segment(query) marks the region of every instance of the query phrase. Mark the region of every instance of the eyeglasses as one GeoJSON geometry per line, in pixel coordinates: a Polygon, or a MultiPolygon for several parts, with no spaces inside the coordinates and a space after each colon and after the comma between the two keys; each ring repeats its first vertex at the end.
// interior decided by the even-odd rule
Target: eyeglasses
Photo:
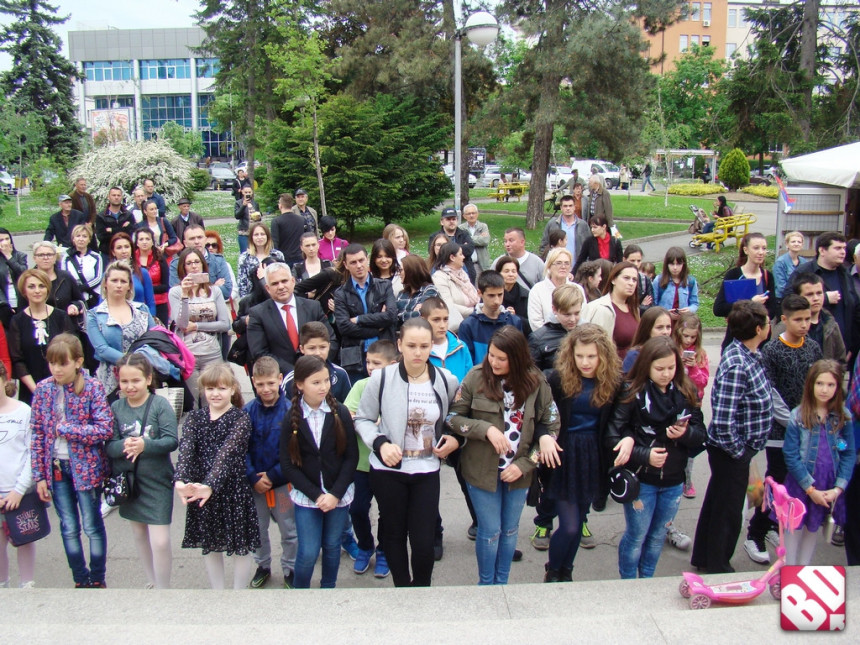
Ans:
{"type": "Polygon", "coordinates": [[[198,259],[188,259],[184,262],[186,266],[202,265],[202,262],[198,259]]]}
{"type": "Polygon", "coordinates": [[[33,257],[46,259],[55,257],[57,255],[54,253],[39,253],[34,255],[35,256],[33,257]]]}
{"type": "Polygon", "coordinates": [[[571,266],[571,262],[567,261],[556,261],[552,263],[552,266],[563,267],[569,267],[571,266]]]}
{"type": "Polygon", "coordinates": [[[209,242],[205,244],[205,248],[217,250],[218,246],[217,242],[209,242]]]}

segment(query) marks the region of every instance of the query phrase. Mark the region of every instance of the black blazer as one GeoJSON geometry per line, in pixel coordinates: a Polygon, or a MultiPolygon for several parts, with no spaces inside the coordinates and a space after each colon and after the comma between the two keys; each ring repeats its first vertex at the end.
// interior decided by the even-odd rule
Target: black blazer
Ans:
{"type": "MultiPolygon", "coordinates": [[[[247,327],[247,336],[250,356],[253,362],[262,356],[270,356],[276,359],[284,376],[292,371],[299,352],[293,349],[277,303],[270,299],[250,309],[247,327]]],[[[331,345],[329,356],[336,355],[338,347],[334,333],[319,303],[296,296],[297,324],[299,331],[304,323],[315,321],[323,323],[327,328],[331,345]]]]}
{"type": "Polygon", "coordinates": [[[321,474],[323,484],[330,494],[342,499],[353,480],[358,462],[358,447],[352,417],[344,405],[338,404],[336,412],[339,417],[345,433],[346,445],[343,453],[338,455],[336,449],[336,440],[333,413],[326,414],[323,426],[320,444],[318,448],[306,420],[302,419],[299,426],[298,435],[302,466],[298,466],[292,462],[289,452],[289,444],[292,434],[291,413],[286,414],[282,422],[280,446],[279,452],[282,472],[287,479],[295,488],[314,501],[323,493],[320,484],[321,474]]]}
{"type": "MultiPolygon", "coordinates": [[[[582,247],[572,272],[575,273],[579,266],[585,262],[600,259],[599,248],[599,244],[596,237],[590,236],[582,247]]],[[[623,261],[623,249],[620,241],[609,233],[606,233],[610,236],[609,247],[609,255],[608,260],[614,264],[623,261]]]]}
{"type": "Polygon", "coordinates": [[[62,246],[69,248],[73,247],[71,239],[71,232],[77,225],[86,223],[86,217],[80,210],[71,209],[67,225],[62,216],[62,210],[50,216],[48,225],[45,232],[44,241],[54,241],[56,238],[56,243],[62,246]]]}

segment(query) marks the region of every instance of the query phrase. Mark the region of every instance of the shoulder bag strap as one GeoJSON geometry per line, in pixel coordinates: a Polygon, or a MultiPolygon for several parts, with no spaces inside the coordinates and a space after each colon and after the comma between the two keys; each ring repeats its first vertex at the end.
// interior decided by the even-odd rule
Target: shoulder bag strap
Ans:
{"type": "MultiPolygon", "coordinates": [[[[143,434],[145,431],[149,413],[154,397],[158,395],[151,393],[145,407],[143,419],[141,426],[141,438],[143,438],[143,434]]],[[[138,458],[134,460],[133,473],[135,479],[133,483],[135,490],[137,486],[136,475],[139,462],[139,455],[138,458]]]]}

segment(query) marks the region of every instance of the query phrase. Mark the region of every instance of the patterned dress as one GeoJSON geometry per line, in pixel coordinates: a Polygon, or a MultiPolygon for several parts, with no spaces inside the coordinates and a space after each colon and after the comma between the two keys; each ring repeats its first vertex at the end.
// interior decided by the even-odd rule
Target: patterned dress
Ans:
{"type": "Polygon", "coordinates": [[[210,420],[209,406],[189,413],[183,429],[174,481],[195,482],[211,486],[213,493],[203,507],[194,502],[187,507],[185,535],[182,544],[182,548],[202,548],[204,556],[210,552],[225,552],[229,555],[245,555],[261,546],[257,515],[250,485],[245,476],[245,461],[251,429],[250,417],[242,410],[232,407],[214,422],[210,420]]]}

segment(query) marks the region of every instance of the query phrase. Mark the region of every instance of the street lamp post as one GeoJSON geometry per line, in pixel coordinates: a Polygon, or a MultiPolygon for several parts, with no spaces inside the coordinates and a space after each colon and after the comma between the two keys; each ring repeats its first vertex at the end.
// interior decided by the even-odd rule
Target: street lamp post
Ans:
{"type": "Polygon", "coordinates": [[[492,43],[497,37],[499,30],[498,22],[491,13],[480,11],[471,15],[467,20],[463,28],[456,31],[454,36],[455,44],[454,79],[455,119],[454,152],[454,174],[455,202],[454,207],[457,212],[459,221],[461,210],[462,149],[462,39],[465,34],[471,42],[482,47],[492,43]]]}

